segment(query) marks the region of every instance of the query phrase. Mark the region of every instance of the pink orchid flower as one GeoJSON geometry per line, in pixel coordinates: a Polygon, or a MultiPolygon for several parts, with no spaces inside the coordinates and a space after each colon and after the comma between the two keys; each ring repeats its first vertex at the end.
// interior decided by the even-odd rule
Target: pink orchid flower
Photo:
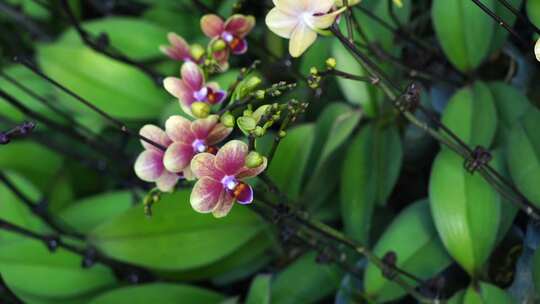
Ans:
{"type": "Polygon", "coordinates": [[[193,175],[189,166],[194,156],[199,153],[216,153],[217,149],[214,145],[225,139],[234,129],[225,127],[219,120],[218,115],[211,115],[206,118],[191,121],[181,116],[172,116],[166,122],[166,133],[173,142],[167,149],[164,156],[163,161],[165,167],[168,171],[178,173],[182,172],[187,179],[192,179],[193,175]]]}
{"type": "Polygon", "coordinates": [[[248,44],[245,38],[251,31],[255,25],[255,18],[252,16],[246,16],[238,14],[232,16],[224,22],[219,16],[211,14],[203,16],[201,20],[201,27],[206,36],[213,39],[213,44],[218,40],[224,41],[229,48],[214,53],[214,58],[219,62],[223,62],[227,61],[230,50],[234,55],[244,54],[248,48],[248,44]]]}
{"type": "Polygon", "coordinates": [[[236,140],[232,140],[223,146],[215,155],[208,153],[201,153],[196,155],[191,162],[191,169],[198,180],[193,188],[190,199],[192,207],[199,213],[212,213],[216,217],[223,217],[227,215],[231,209],[235,201],[241,204],[250,204],[253,200],[253,189],[242,180],[256,176],[266,169],[267,163],[266,157],[261,165],[255,168],[246,168],[245,163],[248,152],[248,147],[246,143],[236,140]]]}
{"type": "MultiPolygon", "coordinates": [[[[134,165],[134,170],[137,176],[142,180],[148,182],[155,182],[158,189],[164,192],[171,192],[181,176],[181,175],[168,171],[164,166],[163,160],[164,158],[164,151],[153,145],[144,141],[141,141],[142,145],[145,149],[138,157],[134,165]]],[[[165,147],[167,147],[172,144],[172,141],[163,130],[156,126],[152,125],[145,125],[140,131],[140,135],[141,135],[165,147]]]]}
{"type": "Polygon", "coordinates": [[[200,63],[202,58],[196,59],[193,55],[191,51],[190,45],[187,43],[185,39],[175,33],[171,32],[167,36],[170,45],[164,45],[160,46],[160,51],[173,60],[180,61],[189,61],[197,63],[200,63]]]}
{"type": "Polygon", "coordinates": [[[206,84],[203,73],[199,67],[195,63],[188,61],[183,64],[181,68],[181,79],[176,77],[167,77],[164,81],[164,87],[169,93],[179,99],[181,107],[185,113],[193,116],[191,109],[192,104],[197,101],[207,103],[211,105],[218,104],[224,101],[227,95],[226,91],[220,89],[217,83],[213,82],[206,84]]]}

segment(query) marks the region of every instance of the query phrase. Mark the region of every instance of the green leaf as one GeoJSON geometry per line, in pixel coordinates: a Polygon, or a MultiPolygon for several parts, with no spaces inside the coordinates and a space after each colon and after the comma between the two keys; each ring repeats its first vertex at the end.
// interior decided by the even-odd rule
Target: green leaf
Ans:
{"type": "Polygon", "coordinates": [[[0,244],[0,271],[5,282],[12,290],[16,290],[36,296],[52,300],[66,300],[89,295],[101,289],[113,286],[116,281],[113,273],[106,267],[99,264],[87,269],[81,268],[81,257],[60,248],[52,254],[42,242],[34,240],[26,239],[16,243],[0,244]]]}
{"type": "Polygon", "coordinates": [[[270,283],[271,276],[267,275],[258,275],[253,280],[246,300],[246,304],[271,304],[270,297],[270,283]]]}
{"type": "MultiPolygon", "coordinates": [[[[510,33],[506,29],[495,22],[492,23],[495,28],[494,36],[491,43],[491,52],[494,52],[498,50],[503,46],[507,39],[510,33]]],[[[495,1],[495,7],[494,11],[496,15],[500,16],[510,27],[513,27],[517,18],[518,17],[509,10],[499,1],[495,1]]],[[[520,12],[523,0],[505,0],[513,7],[520,12]]]]}
{"type": "Polygon", "coordinates": [[[509,138],[511,129],[518,120],[529,110],[531,106],[528,98],[514,87],[502,82],[493,82],[488,85],[492,95],[497,112],[497,116],[499,119],[496,141],[498,143],[504,143],[509,138]]]}
{"type": "Polygon", "coordinates": [[[478,287],[470,286],[465,293],[463,299],[463,304],[483,304],[487,303],[492,304],[510,304],[516,302],[505,291],[493,285],[486,283],[481,282],[478,287]]]}
{"type": "Polygon", "coordinates": [[[197,303],[204,304],[219,303],[226,298],[222,295],[213,291],[193,286],[176,284],[155,283],[149,284],[119,288],[103,294],[94,298],[89,304],[116,304],[123,303],[140,304],[155,303],[164,304],[187,303],[197,303]]]}
{"type": "MultiPolygon", "coordinates": [[[[448,57],[452,64],[462,71],[467,72],[477,68],[484,60],[490,51],[491,41],[495,31],[492,19],[470,0],[434,0],[432,8],[432,18],[434,25],[435,32],[444,52],[448,57]]],[[[492,11],[495,9],[494,0],[482,0],[482,3],[492,11]]]]}
{"type": "Polygon", "coordinates": [[[451,99],[443,114],[442,122],[460,138],[466,143],[473,147],[479,145],[486,148],[490,147],[496,133],[497,127],[497,113],[494,104],[493,98],[488,87],[483,82],[476,82],[473,86],[464,88],[457,92],[451,99]]]}
{"type": "Polygon", "coordinates": [[[372,123],[364,127],[352,141],[347,151],[343,166],[341,178],[341,210],[346,232],[355,239],[362,242],[368,242],[373,209],[376,204],[384,204],[391,192],[398,178],[402,162],[402,148],[400,138],[396,127],[392,125],[382,128],[372,123]]]}
{"type": "Polygon", "coordinates": [[[0,167],[3,170],[11,170],[16,172],[23,176],[43,191],[46,191],[50,186],[62,164],[62,161],[59,155],[45,147],[32,141],[24,140],[19,140],[4,146],[0,150],[0,167]],[[48,161],[39,161],[41,158],[48,161]]]}
{"type": "Polygon", "coordinates": [[[526,8],[527,14],[530,20],[538,27],[540,27],[540,0],[528,0],[526,3],[526,8]]]}
{"type": "Polygon", "coordinates": [[[301,59],[301,63],[299,71],[304,74],[309,74],[311,67],[322,68],[325,62],[331,55],[331,43],[315,43],[302,55],[301,59]]]}
{"type": "MultiPolygon", "coordinates": [[[[439,238],[431,217],[429,204],[427,200],[422,200],[408,207],[398,215],[386,230],[374,248],[373,253],[380,257],[391,251],[396,253],[398,267],[423,279],[428,279],[434,276],[451,264],[451,260],[439,238]]],[[[380,303],[394,300],[406,295],[406,291],[395,283],[384,278],[379,268],[371,263],[367,266],[364,278],[365,290],[368,297],[380,303]]],[[[415,286],[415,281],[405,278],[411,285],[415,286]]]]}
{"type": "MultiPolygon", "coordinates": [[[[119,62],[104,56],[82,45],[70,45],[59,43],[50,45],[42,46],[38,49],[38,60],[45,73],[49,76],[88,100],[96,106],[111,115],[126,119],[147,119],[157,117],[168,100],[165,90],[158,86],[147,76],[134,67],[119,62]],[[66,64],[66,58],[78,64],[66,64]]],[[[84,106],[65,94],[58,94],[59,98],[66,105],[81,114],[97,115],[84,106]]]]}
{"type": "Polygon", "coordinates": [[[341,277],[341,273],[337,267],[332,265],[322,265],[315,262],[316,254],[312,252],[304,255],[277,275],[272,284],[272,289],[271,294],[272,304],[315,303],[327,296],[339,288],[341,277]]]}
{"type": "Polygon", "coordinates": [[[540,207],[540,171],[540,137],[538,131],[540,124],[540,110],[531,107],[527,114],[521,120],[514,124],[513,128],[511,129],[507,146],[508,165],[511,176],[518,189],[534,204],[538,207],[540,207]]]}
{"type": "Polygon", "coordinates": [[[312,147],[314,139],[314,130],[315,128],[313,124],[304,124],[288,131],[286,137],[282,139],[275,154],[271,164],[267,171],[269,175],[282,191],[287,194],[290,199],[295,200],[298,198],[301,192],[302,184],[308,164],[308,160],[312,147]]]}
{"type": "Polygon", "coordinates": [[[490,255],[495,244],[500,222],[500,197],[479,174],[472,175],[463,169],[463,159],[452,151],[442,150],[435,160],[432,169],[429,188],[429,194],[432,213],[439,234],[450,255],[473,277],[478,276],[481,272],[482,267],[490,255]]]}
{"type": "Polygon", "coordinates": [[[536,250],[533,257],[533,268],[532,272],[534,285],[535,286],[535,290],[538,291],[540,290],[540,250],[538,249],[536,249],[536,250]]]}
{"type": "Polygon", "coordinates": [[[258,217],[247,208],[238,206],[224,219],[215,219],[211,215],[199,214],[193,211],[189,203],[189,191],[184,190],[164,195],[158,204],[153,207],[153,215],[151,219],[145,216],[141,207],[135,207],[96,228],[89,236],[89,240],[103,252],[109,256],[124,261],[157,270],[171,271],[186,270],[210,264],[228,255],[240,247],[258,234],[264,226],[258,217]]]}
{"type": "MultiPolygon", "coordinates": [[[[377,101],[382,94],[372,85],[368,83],[345,79],[341,77],[336,78],[341,90],[346,99],[351,103],[356,104],[361,106],[366,116],[371,117],[375,116],[377,112],[377,101]]],[[[358,76],[369,76],[365,70],[355,59],[341,43],[337,39],[333,41],[332,48],[332,53],[337,61],[337,69],[358,76]]]]}
{"type": "Polygon", "coordinates": [[[123,191],[119,192],[103,193],[95,196],[86,198],[76,202],[69,208],[65,210],[60,214],[60,218],[66,223],[81,233],[87,233],[99,225],[129,209],[133,204],[133,198],[131,193],[127,191],[123,191]]]}
{"type": "Polygon", "coordinates": [[[151,21],[156,24],[171,32],[174,32],[185,38],[188,43],[194,43],[193,37],[202,36],[202,32],[199,26],[192,26],[199,23],[200,16],[187,11],[173,10],[164,6],[154,5],[147,10],[145,12],[143,16],[145,20],[151,21]]]}

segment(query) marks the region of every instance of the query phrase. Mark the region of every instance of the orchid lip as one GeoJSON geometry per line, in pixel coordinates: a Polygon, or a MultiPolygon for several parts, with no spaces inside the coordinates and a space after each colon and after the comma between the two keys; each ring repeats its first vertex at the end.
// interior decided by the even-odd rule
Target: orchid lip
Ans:
{"type": "Polygon", "coordinates": [[[193,141],[192,146],[195,153],[201,153],[206,151],[207,147],[205,144],[205,141],[201,139],[197,139],[193,141]]]}
{"type": "Polygon", "coordinates": [[[234,40],[234,36],[230,33],[228,32],[224,32],[221,36],[225,41],[229,43],[233,41],[234,40]]]}
{"type": "Polygon", "coordinates": [[[226,176],[222,178],[221,182],[226,189],[230,191],[234,191],[234,190],[238,184],[238,182],[234,176],[226,176]]]}
{"type": "Polygon", "coordinates": [[[193,97],[198,101],[205,101],[208,94],[208,89],[207,87],[203,87],[203,88],[193,93],[193,97]]]}

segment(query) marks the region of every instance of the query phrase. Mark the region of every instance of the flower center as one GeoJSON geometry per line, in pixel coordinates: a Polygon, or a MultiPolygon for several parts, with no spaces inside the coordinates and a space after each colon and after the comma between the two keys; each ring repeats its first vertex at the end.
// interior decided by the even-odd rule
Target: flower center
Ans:
{"type": "Polygon", "coordinates": [[[222,178],[221,182],[225,189],[229,190],[230,191],[234,191],[239,182],[238,182],[234,176],[226,176],[222,178]]]}
{"type": "Polygon", "coordinates": [[[302,22],[312,29],[314,29],[315,28],[313,24],[312,17],[313,17],[313,13],[307,12],[305,12],[301,14],[301,18],[302,22]]]}
{"type": "Polygon", "coordinates": [[[196,91],[193,93],[193,97],[194,97],[196,101],[205,101],[208,94],[208,88],[206,87],[204,87],[198,91],[196,91]]]}
{"type": "Polygon", "coordinates": [[[230,34],[232,33],[227,32],[223,32],[221,36],[227,43],[231,43],[234,39],[234,35],[230,34]]]}
{"type": "Polygon", "coordinates": [[[201,153],[206,151],[207,147],[205,144],[205,141],[201,139],[197,139],[193,141],[192,146],[195,153],[201,153]]]}

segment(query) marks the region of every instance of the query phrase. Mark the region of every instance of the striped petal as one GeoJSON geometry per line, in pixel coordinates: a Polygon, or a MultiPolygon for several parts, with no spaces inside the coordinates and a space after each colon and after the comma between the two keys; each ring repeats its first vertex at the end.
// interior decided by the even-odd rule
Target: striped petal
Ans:
{"type": "Polygon", "coordinates": [[[200,153],[195,155],[191,162],[191,166],[190,167],[194,177],[199,178],[208,177],[213,179],[217,181],[221,181],[221,180],[225,174],[215,166],[215,155],[208,153],[200,153]]]}
{"type": "Polygon", "coordinates": [[[142,180],[148,182],[154,182],[159,179],[163,172],[164,172],[164,168],[162,160],[163,154],[159,152],[152,150],[145,150],[140,154],[135,162],[134,166],[134,170],[137,176],[142,180]]]}
{"type": "Polygon", "coordinates": [[[188,61],[183,64],[181,70],[182,81],[193,91],[198,91],[203,87],[204,83],[204,78],[202,72],[199,67],[195,63],[188,61]]]}
{"type": "Polygon", "coordinates": [[[163,192],[171,192],[173,191],[175,186],[180,178],[181,177],[177,174],[166,171],[164,171],[160,178],[156,181],[156,185],[159,190],[163,192]]]}
{"type": "Polygon", "coordinates": [[[273,2],[276,7],[277,8],[290,15],[298,15],[307,10],[310,5],[309,1],[317,1],[315,0],[273,0],[273,2]]]}
{"type": "Polygon", "coordinates": [[[183,117],[178,115],[174,115],[167,119],[165,126],[165,131],[171,140],[175,142],[180,142],[190,144],[195,140],[195,137],[191,130],[192,122],[187,119],[183,117]]]}
{"type": "Polygon", "coordinates": [[[292,57],[300,57],[315,41],[317,37],[317,33],[313,30],[307,25],[302,22],[300,22],[294,30],[290,38],[289,47],[289,51],[292,57]]]}
{"type": "Polygon", "coordinates": [[[175,33],[170,32],[167,36],[169,42],[172,46],[160,46],[160,50],[172,59],[175,60],[187,60],[191,59],[190,47],[186,41],[180,36],[175,33]]]}
{"type": "Polygon", "coordinates": [[[224,190],[221,183],[212,179],[207,177],[204,177],[197,181],[191,193],[190,200],[191,205],[194,210],[200,213],[209,213],[216,209],[218,205],[219,200],[224,190]]]}
{"type": "Polygon", "coordinates": [[[257,176],[265,170],[267,166],[268,161],[266,157],[263,157],[263,163],[257,167],[253,168],[249,168],[245,167],[243,169],[240,173],[237,174],[237,178],[240,179],[244,179],[253,177],[257,176]]]}
{"type": "Polygon", "coordinates": [[[255,25],[255,18],[252,16],[247,16],[239,14],[235,14],[229,18],[226,22],[224,26],[224,30],[230,33],[239,38],[243,38],[252,30],[255,25]]]}
{"type": "Polygon", "coordinates": [[[213,14],[209,14],[202,17],[201,22],[201,28],[205,35],[210,38],[213,38],[221,35],[221,34],[224,30],[224,23],[222,19],[218,16],[213,14]]]}
{"type": "Polygon", "coordinates": [[[216,125],[219,121],[219,116],[215,115],[211,115],[203,119],[198,119],[194,121],[191,125],[191,130],[194,135],[197,139],[201,139],[206,140],[212,130],[216,125]]]}
{"type": "Polygon", "coordinates": [[[222,124],[223,123],[218,123],[211,131],[208,136],[206,140],[207,144],[209,145],[213,145],[218,143],[222,141],[228,137],[231,133],[233,130],[233,128],[229,128],[222,124]]]}
{"type": "Polygon", "coordinates": [[[168,77],[164,79],[163,84],[166,91],[184,103],[191,105],[194,100],[193,94],[194,90],[183,82],[182,79],[175,77],[168,77]]]}
{"type": "MultiPolygon", "coordinates": [[[[171,141],[165,132],[160,128],[154,125],[145,125],[140,129],[139,134],[144,137],[156,143],[166,147],[171,144],[171,141]]],[[[141,143],[144,148],[148,150],[156,150],[154,151],[163,152],[159,148],[141,139],[141,143]]]]}
{"type": "Polygon", "coordinates": [[[297,16],[287,14],[286,12],[277,8],[273,8],[267,15],[265,20],[266,24],[271,31],[277,35],[283,38],[290,38],[294,30],[298,26],[299,20],[297,16]]]}
{"type": "Polygon", "coordinates": [[[244,167],[246,157],[248,152],[248,148],[247,144],[241,141],[237,140],[232,140],[226,144],[220,149],[216,155],[215,162],[215,166],[223,171],[227,175],[234,176],[241,171],[244,167]]]}
{"type": "Polygon", "coordinates": [[[228,215],[234,204],[234,200],[236,200],[230,194],[225,191],[223,191],[218,203],[217,207],[212,211],[213,216],[217,218],[222,218],[228,215]]]}
{"type": "Polygon", "coordinates": [[[170,145],[166,151],[163,158],[163,164],[167,170],[175,173],[179,173],[183,171],[187,166],[189,166],[194,155],[193,147],[185,143],[177,142],[170,145]]]}

